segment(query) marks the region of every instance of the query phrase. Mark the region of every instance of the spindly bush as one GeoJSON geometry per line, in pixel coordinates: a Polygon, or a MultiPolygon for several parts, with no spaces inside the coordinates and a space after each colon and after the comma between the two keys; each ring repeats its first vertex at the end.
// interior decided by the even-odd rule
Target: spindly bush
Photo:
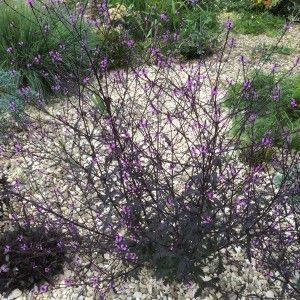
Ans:
{"type": "MultiPolygon", "coordinates": [[[[12,176],[13,192],[20,200],[13,217],[18,220],[30,219],[34,224],[47,217],[47,225],[62,229],[72,247],[70,255],[76,253],[74,259],[65,266],[74,272],[66,280],[66,285],[77,284],[92,286],[104,297],[107,292],[114,291],[130,276],[136,276],[144,266],[151,269],[156,276],[170,282],[197,283],[199,296],[209,286],[226,295],[242,296],[243,288],[233,291],[222,291],[219,282],[232,247],[241,247],[251,264],[255,260],[258,269],[268,269],[271,279],[285,282],[280,292],[291,297],[300,294],[299,289],[294,283],[298,252],[297,228],[299,213],[285,197],[290,192],[287,171],[299,164],[299,153],[290,148],[290,139],[283,139],[276,149],[268,131],[260,141],[251,140],[246,146],[250,156],[258,150],[270,150],[272,157],[267,161],[245,163],[238,157],[243,147],[243,127],[231,134],[235,117],[243,114],[248,103],[260,112],[262,102],[254,102],[252,86],[261,87],[261,96],[266,105],[281,98],[278,82],[257,72],[252,76],[253,69],[243,56],[236,62],[237,73],[243,76],[235,81],[226,71],[226,65],[236,43],[230,34],[234,24],[229,18],[225,24],[223,41],[217,55],[208,62],[202,56],[194,63],[178,64],[171,52],[164,56],[161,47],[161,35],[154,35],[144,56],[138,58],[141,63],[128,68],[111,71],[109,58],[103,58],[100,49],[83,48],[90,60],[90,75],[82,77],[78,72],[75,87],[76,97],[67,96],[56,107],[40,106],[33,116],[25,137],[17,136],[11,141],[13,152],[24,172],[23,176],[12,176]],[[240,80],[244,83],[240,90],[246,92],[241,97],[249,97],[249,101],[243,105],[235,104],[236,110],[232,111],[225,106],[228,96],[227,90],[235,88],[240,80]],[[276,187],[273,176],[278,172],[283,174],[281,188],[276,187]],[[208,280],[203,269],[208,267],[212,270],[208,280]],[[284,235],[288,228],[292,238],[284,235]],[[286,260],[281,260],[284,254],[289,254],[286,260]],[[270,90],[263,90],[266,85],[270,90]]],[[[104,26],[109,7],[102,1],[99,27],[104,26]]],[[[131,47],[135,41],[124,35],[124,43],[131,47]]],[[[153,23],[153,33],[158,32],[162,25],[153,23]]],[[[300,68],[298,59],[288,72],[300,68]]],[[[277,127],[276,134],[284,133],[283,128],[277,127]]],[[[85,14],[83,8],[79,18],[85,14]]]]}

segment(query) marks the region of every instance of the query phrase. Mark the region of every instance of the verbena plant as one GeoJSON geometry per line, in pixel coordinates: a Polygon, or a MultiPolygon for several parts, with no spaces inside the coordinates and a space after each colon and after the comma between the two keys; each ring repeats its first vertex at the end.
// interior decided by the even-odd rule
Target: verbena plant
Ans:
{"type": "MultiPolygon", "coordinates": [[[[299,214],[284,197],[291,190],[288,185],[274,186],[273,175],[277,170],[285,174],[299,162],[299,153],[290,150],[290,140],[286,139],[276,148],[267,134],[259,143],[252,141],[245,146],[242,137],[243,131],[238,129],[232,137],[232,118],[242,112],[229,110],[222,105],[227,99],[226,90],[234,85],[226,72],[226,63],[235,44],[230,35],[234,23],[229,18],[225,24],[224,39],[216,58],[208,62],[201,58],[194,64],[176,64],[173,55],[164,55],[160,47],[163,41],[152,39],[144,57],[138,59],[140,64],[111,72],[109,68],[111,61],[101,55],[101,48],[92,50],[83,43],[83,50],[90,59],[90,75],[83,77],[78,73],[75,97],[67,97],[54,110],[46,106],[39,108],[29,125],[26,140],[16,138],[12,141],[13,151],[25,164],[23,180],[17,177],[12,178],[13,193],[21,199],[15,209],[15,219],[29,218],[34,223],[47,216],[47,224],[58,226],[66,233],[76,255],[69,265],[74,275],[66,283],[91,285],[101,294],[114,290],[130,276],[136,276],[143,266],[152,269],[156,276],[166,281],[187,283],[192,280],[199,285],[198,295],[209,285],[226,295],[227,291],[222,291],[218,283],[224,270],[225,258],[230,256],[230,248],[241,246],[249,261],[256,261],[258,266],[269,270],[271,278],[285,282],[281,291],[291,297],[300,293],[294,281],[299,246],[297,225],[299,214]],[[246,147],[251,156],[258,149],[270,149],[272,153],[269,161],[243,163],[239,158],[240,150],[246,147]],[[203,268],[212,265],[211,281],[206,279],[203,268]],[[293,238],[281,238],[289,228],[293,238]],[[284,252],[290,254],[286,260],[279,260],[284,252]]],[[[238,66],[245,82],[253,70],[241,56],[238,66]]],[[[102,14],[98,26],[110,26],[105,17],[109,8],[103,1],[102,14]]],[[[135,56],[130,38],[124,40],[130,54],[135,56]]],[[[290,71],[300,66],[298,59],[290,71]]],[[[244,292],[242,287],[234,296],[244,292]]],[[[244,126],[251,126],[246,118],[244,126]]],[[[278,87],[275,81],[272,91],[278,87]]],[[[283,182],[289,180],[283,175],[283,182]]],[[[281,127],[276,132],[284,132],[281,127]]]]}

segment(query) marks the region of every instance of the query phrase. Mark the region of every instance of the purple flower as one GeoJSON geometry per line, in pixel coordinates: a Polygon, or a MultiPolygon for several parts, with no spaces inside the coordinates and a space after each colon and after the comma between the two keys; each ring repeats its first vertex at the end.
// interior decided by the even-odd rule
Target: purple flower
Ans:
{"type": "Polygon", "coordinates": [[[80,257],[77,255],[76,255],[74,259],[74,262],[79,265],[80,265],[82,261],[80,257]]]}
{"type": "Polygon", "coordinates": [[[100,63],[100,67],[103,72],[107,70],[108,66],[108,59],[107,58],[103,58],[100,63]]]}
{"type": "Polygon", "coordinates": [[[38,54],[34,57],[34,63],[36,64],[40,64],[41,60],[41,56],[42,55],[38,54]]]}
{"type": "Polygon", "coordinates": [[[266,136],[262,138],[262,144],[265,146],[271,146],[272,142],[272,138],[271,138],[267,136],[266,136]]]}
{"type": "Polygon", "coordinates": [[[227,28],[229,30],[231,30],[233,27],[233,23],[232,19],[228,17],[224,25],[226,29],[227,28]]]}
{"type": "Polygon", "coordinates": [[[16,112],[17,110],[17,106],[15,101],[10,101],[9,104],[9,110],[12,112],[16,112]]]}
{"type": "Polygon", "coordinates": [[[10,252],[11,248],[9,245],[6,245],[4,248],[4,254],[8,254],[6,253],[10,252]]]}
{"type": "Polygon", "coordinates": [[[53,62],[60,61],[62,61],[62,57],[60,53],[59,52],[55,50],[51,50],[50,52],[49,50],[49,54],[53,62]]]}
{"type": "Polygon", "coordinates": [[[168,20],[168,16],[166,14],[162,13],[160,16],[160,19],[163,21],[167,21],[168,20]]]}
{"type": "Polygon", "coordinates": [[[178,41],[179,37],[179,34],[175,32],[174,34],[173,32],[173,39],[174,41],[178,41]]]}
{"type": "Polygon", "coordinates": [[[89,82],[90,78],[87,76],[83,78],[83,83],[86,84],[89,82]]]}
{"type": "Polygon", "coordinates": [[[277,84],[276,84],[273,89],[273,91],[272,98],[277,101],[278,100],[280,99],[281,93],[281,89],[279,85],[277,84]]]}
{"type": "Polygon", "coordinates": [[[48,291],[48,285],[44,284],[45,285],[41,285],[39,288],[39,291],[40,293],[44,293],[48,291]]]}
{"type": "Polygon", "coordinates": [[[120,243],[123,239],[123,237],[119,234],[118,233],[115,237],[115,241],[118,243],[120,243]]]}
{"type": "Polygon", "coordinates": [[[1,272],[6,273],[10,270],[9,269],[8,266],[5,264],[3,264],[0,268],[0,273],[3,273],[1,272]]]}
{"type": "Polygon", "coordinates": [[[288,22],[286,22],[284,26],[284,31],[288,31],[291,27],[291,24],[288,22]]]}
{"type": "Polygon", "coordinates": [[[211,93],[212,98],[213,97],[217,96],[218,90],[216,86],[214,86],[213,88],[212,86],[211,93]]]}
{"type": "Polygon", "coordinates": [[[298,105],[296,99],[292,99],[290,103],[290,104],[292,108],[296,108],[298,105]]]}
{"type": "Polygon", "coordinates": [[[65,280],[64,278],[64,282],[68,288],[69,287],[72,286],[73,282],[74,281],[70,278],[66,278],[65,280]]]}
{"type": "Polygon", "coordinates": [[[27,0],[27,4],[30,6],[34,5],[33,4],[33,0],[27,0]]]}
{"type": "Polygon", "coordinates": [[[13,49],[14,48],[10,47],[6,49],[7,54],[8,53],[12,53],[13,49]]]}
{"type": "Polygon", "coordinates": [[[134,45],[134,41],[131,39],[130,39],[126,42],[128,47],[130,48],[134,45]]]}
{"type": "Polygon", "coordinates": [[[244,55],[240,55],[239,60],[240,62],[244,64],[246,60],[246,59],[244,55]]]}
{"type": "Polygon", "coordinates": [[[275,73],[277,71],[278,67],[278,65],[277,64],[273,64],[272,69],[271,68],[272,73],[275,73]]]}
{"type": "Polygon", "coordinates": [[[235,47],[236,45],[236,39],[234,38],[230,38],[228,43],[230,47],[235,47]]]}

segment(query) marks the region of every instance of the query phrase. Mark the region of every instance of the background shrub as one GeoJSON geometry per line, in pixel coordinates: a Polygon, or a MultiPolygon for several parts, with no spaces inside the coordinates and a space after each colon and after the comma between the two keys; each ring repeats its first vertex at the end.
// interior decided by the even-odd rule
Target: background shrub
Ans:
{"type": "Polygon", "coordinates": [[[211,54],[216,47],[218,41],[218,37],[220,32],[220,27],[217,18],[217,13],[214,11],[204,9],[199,6],[197,6],[185,13],[182,27],[180,30],[180,39],[179,50],[182,55],[187,58],[195,58],[200,56],[204,54],[211,54]]]}
{"type": "Polygon", "coordinates": [[[258,13],[251,12],[247,11],[242,11],[238,17],[235,21],[235,31],[239,32],[243,34],[252,34],[256,35],[264,33],[268,35],[273,36],[279,33],[282,29],[285,23],[285,19],[282,17],[274,15],[268,12],[258,13]]]}
{"type": "Polygon", "coordinates": [[[18,92],[18,74],[12,74],[12,72],[5,71],[0,68],[0,108],[1,122],[5,122],[8,114],[14,117],[16,121],[21,121],[22,117],[24,113],[24,102],[21,98],[18,92]]]}
{"type": "Polygon", "coordinates": [[[287,78],[280,80],[273,75],[260,72],[247,80],[242,84],[236,84],[231,87],[228,92],[228,98],[226,102],[227,107],[234,111],[239,111],[240,113],[235,115],[233,119],[234,126],[233,131],[235,133],[242,131],[242,139],[246,144],[250,144],[253,140],[259,145],[264,138],[270,138],[274,144],[278,146],[288,139],[291,147],[297,150],[300,146],[299,129],[299,119],[300,115],[299,102],[297,95],[299,84],[299,77],[287,78]]]}
{"type": "Polygon", "coordinates": [[[83,54],[81,45],[78,39],[78,33],[88,41],[91,41],[92,36],[87,27],[81,20],[72,25],[71,21],[67,19],[67,15],[62,13],[63,7],[53,9],[51,5],[44,8],[36,3],[34,7],[30,7],[25,1],[17,1],[11,0],[0,4],[0,64],[3,68],[8,70],[13,69],[19,73],[18,82],[19,86],[29,86],[33,89],[46,95],[62,91],[68,81],[72,81],[72,75],[77,70],[82,73],[86,71],[88,67],[87,61],[83,54]],[[57,16],[58,9],[60,12],[57,16]]]}

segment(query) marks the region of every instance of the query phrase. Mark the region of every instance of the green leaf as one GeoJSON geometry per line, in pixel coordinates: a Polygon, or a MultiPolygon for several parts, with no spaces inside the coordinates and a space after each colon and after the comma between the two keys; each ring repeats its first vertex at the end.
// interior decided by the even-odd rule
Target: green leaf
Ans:
{"type": "Polygon", "coordinates": [[[102,114],[103,113],[106,111],[106,108],[103,100],[99,95],[93,94],[91,100],[92,98],[92,100],[95,105],[99,110],[102,114]]]}

